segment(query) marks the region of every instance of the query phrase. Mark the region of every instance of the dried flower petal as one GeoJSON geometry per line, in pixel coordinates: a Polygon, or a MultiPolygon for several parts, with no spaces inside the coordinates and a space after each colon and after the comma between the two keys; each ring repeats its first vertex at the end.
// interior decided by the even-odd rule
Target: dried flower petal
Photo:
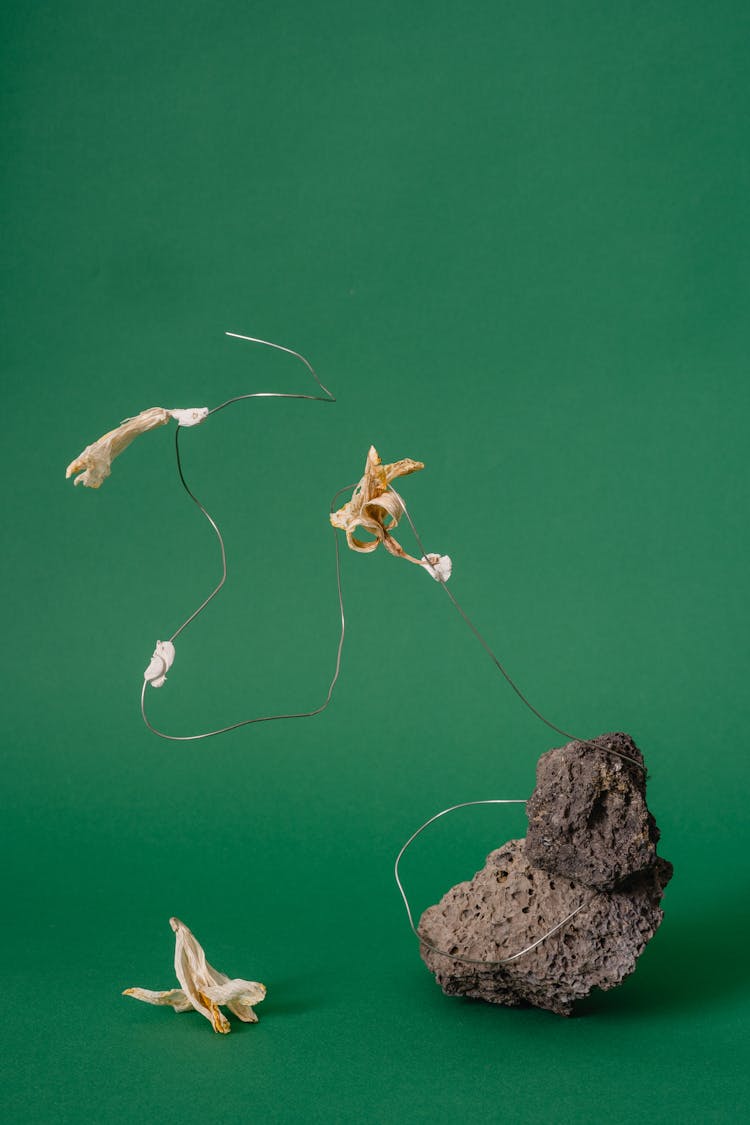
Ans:
{"type": "Polygon", "coordinates": [[[214,969],[207,961],[203,949],[187,926],[174,916],[169,923],[176,934],[175,959],[175,971],[182,988],[161,992],[138,988],[131,988],[122,993],[152,1004],[172,1006],[178,1012],[195,1009],[208,1019],[216,1032],[227,1034],[231,1029],[231,1025],[219,1008],[224,1004],[243,1022],[258,1022],[258,1017],[252,1008],[266,997],[266,987],[261,983],[237,978],[231,979],[214,969]]]}
{"type": "Polygon", "coordinates": [[[98,488],[110,474],[111,463],[137,436],[154,428],[169,423],[171,415],[169,411],[156,406],[143,411],[133,418],[126,419],[119,427],[105,434],[95,442],[85,448],[81,454],[66,469],[66,479],[75,473],[81,473],[74,481],[75,485],[82,484],[87,487],[98,488]]]}
{"type": "Polygon", "coordinates": [[[352,550],[362,553],[371,553],[381,542],[389,553],[423,567],[438,581],[447,581],[451,572],[451,561],[449,557],[430,554],[421,559],[414,558],[405,551],[392,534],[405,510],[401,496],[389,486],[396,478],[421,470],[425,464],[405,458],[393,464],[383,465],[375,447],[371,445],[367,458],[364,475],[355,488],[351,500],[329,516],[332,525],[345,531],[348,545],[352,550]],[[374,537],[366,541],[356,538],[355,532],[359,527],[374,537]]]}
{"type": "Polygon", "coordinates": [[[403,507],[397,493],[388,487],[394,479],[424,469],[423,463],[407,459],[388,465],[383,465],[375,447],[371,445],[367,458],[364,475],[356,487],[350,501],[329,517],[333,526],[345,530],[349,547],[357,552],[368,553],[374,551],[381,542],[391,553],[413,561],[393,538],[391,532],[396,527],[403,512],[403,507]],[[359,528],[373,536],[372,540],[359,540],[354,533],[359,528]]]}
{"type": "Polygon", "coordinates": [[[180,1012],[192,1010],[193,1005],[181,989],[175,989],[164,991],[156,991],[135,987],[124,990],[123,995],[129,995],[135,998],[154,1005],[165,1005],[173,1007],[176,1012],[180,1012]]]}

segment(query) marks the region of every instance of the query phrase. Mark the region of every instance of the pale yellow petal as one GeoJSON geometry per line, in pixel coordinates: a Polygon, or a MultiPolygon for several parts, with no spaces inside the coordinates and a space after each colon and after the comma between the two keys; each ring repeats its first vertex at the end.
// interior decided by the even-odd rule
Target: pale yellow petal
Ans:
{"type": "Polygon", "coordinates": [[[423,463],[407,458],[394,463],[384,466],[385,477],[388,484],[398,477],[408,475],[421,470],[425,467],[423,463]]]}
{"type": "Polygon", "coordinates": [[[361,513],[357,518],[352,520],[346,528],[347,542],[351,549],[363,553],[368,553],[375,550],[379,543],[383,541],[385,533],[384,529],[379,521],[361,513]],[[368,533],[374,538],[367,540],[359,539],[355,533],[359,528],[368,533]]]}
{"type": "Polygon", "coordinates": [[[370,500],[364,509],[365,515],[378,521],[385,530],[389,530],[397,526],[403,513],[403,504],[396,491],[390,491],[381,496],[370,500]]]}
{"type": "Polygon", "coordinates": [[[203,948],[186,925],[176,918],[171,918],[170,923],[176,935],[175,958],[175,970],[179,981],[192,1006],[210,1021],[216,1032],[225,1033],[230,1032],[230,1024],[219,1008],[219,1004],[227,1004],[244,1022],[258,1022],[251,1005],[260,1002],[265,996],[265,987],[257,982],[236,979],[232,980],[211,966],[207,961],[203,948]]]}
{"type": "Polygon", "coordinates": [[[169,422],[171,416],[169,411],[155,406],[144,411],[133,418],[127,419],[119,426],[105,434],[95,442],[85,448],[79,456],[68,465],[66,472],[66,479],[78,472],[74,485],[82,484],[87,487],[98,488],[110,474],[111,462],[140,434],[169,422]]]}
{"type": "Polygon", "coordinates": [[[231,1026],[227,1018],[221,1011],[219,1007],[211,998],[198,991],[197,996],[200,1003],[193,1002],[193,1006],[199,1011],[206,1016],[212,1024],[214,1031],[221,1034],[228,1034],[231,1030],[231,1026]]]}
{"type": "Polygon", "coordinates": [[[258,1017],[252,1006],[263,1001],[266,995],[266,989],[264,985],[258,982],[235,979],[213,986],[207,994],[216,1004],[225,1005],[244,1022],[258,1022],[258,1017]]]}
{"type": "Polygon", "coordinates": [[[232,1013],[243,1022],[250,1023],[255,1023],[259,1022],[259,1018],[251,1003],[243,998],[239,998],[232,1001],[227,1001],[227,1006],[232,1013]]]}
{"type": "Polygon", "coordinates": [[[127,995],[150,1004],[171,1006],[177,1012],[191,1011],[193,1006],[181,988],[163,991],[156,991],[135,987],[124,990],[123,995],[127,995]]]}

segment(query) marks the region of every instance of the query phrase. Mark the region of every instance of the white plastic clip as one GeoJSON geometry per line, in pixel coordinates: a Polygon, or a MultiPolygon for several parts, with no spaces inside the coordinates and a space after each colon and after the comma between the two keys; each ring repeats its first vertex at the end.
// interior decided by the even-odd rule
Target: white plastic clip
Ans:
{"type": "Polygon", "coordinates": [[[198,408],[174,409],[169,411],[172,418],[182,427],[188,427],[200,424],[208,415],[209,411],[208,407],[202,407],[198,408]]]}
{"type": "Polygon", "coordinates": [[[144,679],[156,688],[163,686],[168,672],[174,662],[175,654],[174,645],[169,641],[165,642],[157,641],[155,650],[148,666],[144,673],[144,679]]]}
{"type": "Polygon", "coordinates": [[[434,580],[445,583],[450,579],[452,571],[452,561],[450,556],[431,553],[423,557],[420,565],[428,571],[434,580]]]}

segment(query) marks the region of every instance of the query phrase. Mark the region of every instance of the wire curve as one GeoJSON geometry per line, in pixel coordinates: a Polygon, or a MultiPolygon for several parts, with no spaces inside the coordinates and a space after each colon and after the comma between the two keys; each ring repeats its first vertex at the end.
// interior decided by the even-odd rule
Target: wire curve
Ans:
{"type": "MultiPolygon", "coordinates": [[[[140,708],[143,721],[152,733],[165,740],[175,742],[200,741],[250,725],[284,719],[308,718],[319,714],[329,706],[341,669],[341,662],[346,630],[339,541],[334,529],[335,542],[336,578],[340,623],[340,631],[333,674],[324,701],[316,708],[305,711],[257,716],[243,720],[212,730],[190,735],[172,735],[155,727],[147,715],[146,696],[148,681],[144,678],[140,698],[140,708]]],[[[182,427],[178,424],[175,436],[175,452],[178,474],[182,487],[210,525],[218,541],[221,560],[221,576],[216,586],[201,603],[172,634],[168,641],[173,642],[203,611],[222,589],[227,580],[227,562],[225,542],[217,523],[187,483],[183,467],[180,449],[180,434],[182,427]]],[[[259,392],[235,396],[208,411],[207,417],[236,402],[254,398],[287,398],[334,403],[336,399],[320,380],[310,362],[300,353],[290,348],[258,338],[227,332],[226,335],[273,348],[298,358],[306,366],[325,396],[268,392],[259,392]]],[[[337,491],[331,500],[330,511],[334,511],[337,498],[354,486],[345,486],[337,491]]]]}
{"type": "Polygon", "coordinates": [[[496,960],[486,960],[470,958],[454,954],[438,948],[426,940],[415,925],[409,901],[400,876],[400,864],[403,857],[413,842],[431,825],[440,818],[463,808],[480,805],[497,804],[527,804],[524,799],[502,799],[494,798],[463,802],[442,810],[428,819],[408,838],[397,855],[394,866],[394,876],[405,907],[410,928],[422,946],[436,954],[458,962],[488,967],[501,966],[513,962],[536,948],[562,928],[594,899],[594,894],[588,897],[574,910],[548,930],[539,938],[521,950],[507,957],[496,960]]]}

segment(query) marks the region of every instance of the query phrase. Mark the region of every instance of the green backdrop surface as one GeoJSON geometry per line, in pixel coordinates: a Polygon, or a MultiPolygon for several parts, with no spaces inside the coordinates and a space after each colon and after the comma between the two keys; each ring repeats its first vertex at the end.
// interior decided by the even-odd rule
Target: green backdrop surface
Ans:
{"type": "MultiPolygon", "coordinates": [[[[11,1121],[548,1122],[730,1122],[747,1106],[748,745],[747,482],[750,259],[750,11],[745,3],[268,3],[63,3],[3,4],[2,22],[4,606],[2,764],[4,1106],[11,1121]],[[371,441],[388,461],[410,455],[428,466],[402,488],[427,547],[453,555],[452,588],[533,702],[561,726],[583,735],[627,729],[647,754],[662,853],[676,864],[662,928],[621,990],[592,997],[572,1020],[444,998],[421,963],[391,876],[401,842],[429,815],[459,800],[529,796],[537,757],[558,740],[521,707],[434,582],[384,553],[342,558],[348,629],[341,677],[331,709],[311,721],[257,725],[209,742],[162,743],[139,722],[139,683],[156,638],[169,635],[212,588],[220,562],[210,530],[178,485],[171,434],[157,429],[127,451],[100,492],[72,488],[63,469],[87,442],[146,406],[209,405],[248,391],[315,391],[298,360],[225,337],[225,330],[262,336],[305,352],[338,403],[267,400],[239,403],[183,437],[185,475],[226,534],[230,583],[182,639],[167,687],[151,704],[155,721],[177,734],[322,701],[333,666],[338,626],[329,496],[359,475],[371,441]],[[172,913],[193,927],[217,968],[268,984],[258,1024],[215,1037],[204,1020],[123,1000],[126,986],[172,987],[172,913]]],[[[525,832],[522,810],[492,808],[460,813],[421,839],[404,870],[418,911],[480,867],[489,849],[525,832]]]]}

